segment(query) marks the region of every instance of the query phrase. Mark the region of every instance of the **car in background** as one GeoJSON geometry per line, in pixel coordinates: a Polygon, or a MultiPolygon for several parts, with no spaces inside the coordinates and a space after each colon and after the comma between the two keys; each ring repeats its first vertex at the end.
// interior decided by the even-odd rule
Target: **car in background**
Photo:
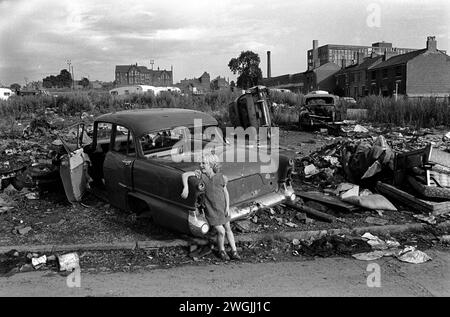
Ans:
{"type": "MultiPolygon", "coordinates": [[[[199,156],[204,148],[214,142],[214,153],[225,158],[228,152],[247,159],[256,148],[244,144],[231,144],[223,138],[216,119],[206,113],[185,109],[153,109],[129,110],[106,114],[95,119],[91,141],[87,144],[83,142],[85,129],[81,123],[72,135],[76,141],[60,138],[67,152],[61,160],[61,175],[68,200],[79,200],[90,177],[89,188],[100,196],[108,199],[112,206],[138,214],[143,213],[150,214],[155,223],[173,230],[197,236],[204,236],[211,228],[205,216],[204,195],[205,183],[194,177],[188,178],[189,194],[186,200],[181,197],[183,172],[199,170],[199,156]],[[201,126],[193,125],[197,120],[201,120],[201,126]],[[86,167],[87,160],[91,164],[86,167]]],[[[268,171],[261,168],[262,163],[258,162],[245,161],[222,162],[222,172],[228,179],[231,221],[247,217],[265,208],[295,199],[295,195],[292,185],[293,160],[280,154],[277,158],[277,167],[268,171]]]]}
{"type": "Polygon", "coordinates": [[[342,97],[339,99],[345,103],[351,104],[353,105],[357,103],[355,99],[351,97],[342,97]]]}
{"type": "Polygon", "coordinates": [[[324,91],[315,91],[304,96],[303,104],[300,109],[298,124],[300,129],[305,130],[311,129],[317,127],[328,127],[341,121],[342,120],[342,116],[339,97],[324,91]]]}

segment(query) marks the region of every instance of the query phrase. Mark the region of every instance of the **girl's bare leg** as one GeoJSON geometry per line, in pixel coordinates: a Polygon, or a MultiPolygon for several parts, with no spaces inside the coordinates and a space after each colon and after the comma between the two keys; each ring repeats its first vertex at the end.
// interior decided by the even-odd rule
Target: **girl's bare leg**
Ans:
{"type": "Polygon", "coordinates": [[[225,228],[226,236],[231,247],[232,251],[236,251],[236,247],[235,242],[234,235],[231,229],[230,222],[226,222],[224,226],[225,228]]]}
{"type": "Polygon", "coordinates": [[[217,232],[217,245],[219,249],[219,251],[224,251],[225,249],[224,243],[225,237],[225,228],[221,225],[216,225],[218,226],[214,226],[217,232]]]}

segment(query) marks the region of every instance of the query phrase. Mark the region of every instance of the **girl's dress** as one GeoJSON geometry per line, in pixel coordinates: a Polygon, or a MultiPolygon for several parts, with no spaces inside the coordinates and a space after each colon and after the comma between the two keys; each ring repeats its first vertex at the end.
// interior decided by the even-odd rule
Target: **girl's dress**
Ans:
{"type": "Polygon", "coordinates": [[[197,176],[204,182],[205,186],[205,196],[204,202],[206,209],[206,213],[205,215],[208,221],[211,226],[223,225],[230,221],[230,216],[226,217],[225,214],[226,208],[226,204],[224,188],[226,185],[226,179],[222,173],[217,173],[210,178],[210,177],[200,171],[196,171],[197,176]]]}

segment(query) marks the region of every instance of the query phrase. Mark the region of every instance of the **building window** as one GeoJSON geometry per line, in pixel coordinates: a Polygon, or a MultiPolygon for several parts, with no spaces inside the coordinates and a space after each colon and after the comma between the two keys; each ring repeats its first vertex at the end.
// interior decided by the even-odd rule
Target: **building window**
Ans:
{"type": "Polygon", "coordinates": [[[384,78],[388,78],[388,69],[383,69],[382,73],[383,77],[384,78]]]}
{"type": "Polygon", "coordinates": [[[371,74],[371,78],[372,80],[376,80],[376,71],[372,71],[371,74]]]}
{"type": "Polygon", "coordinates": [[[396,76],[401,76],[401,66],[397,66],[395,69],[395,72],[396,76]]]}

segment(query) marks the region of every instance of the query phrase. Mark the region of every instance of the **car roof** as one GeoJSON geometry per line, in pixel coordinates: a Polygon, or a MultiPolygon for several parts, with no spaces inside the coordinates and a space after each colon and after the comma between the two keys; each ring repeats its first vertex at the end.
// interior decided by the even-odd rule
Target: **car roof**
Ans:
{"type": "Polygon", "coordinates": [[[183,126],[188,128],[194,126],[194,119],[200,119],[202,126],[206,126],[217,125],[217,121],[211,116],[202,112],[194,110],[177,108],[153,108],[151,109],[141,109],[127,110],[110,113],[99,116],[96,121],[106,122],[118,124],[126,127],[133,131],[135,136],[141,136],[147,133],[161,130],[169,128],[179,127],[183,126]]]}

